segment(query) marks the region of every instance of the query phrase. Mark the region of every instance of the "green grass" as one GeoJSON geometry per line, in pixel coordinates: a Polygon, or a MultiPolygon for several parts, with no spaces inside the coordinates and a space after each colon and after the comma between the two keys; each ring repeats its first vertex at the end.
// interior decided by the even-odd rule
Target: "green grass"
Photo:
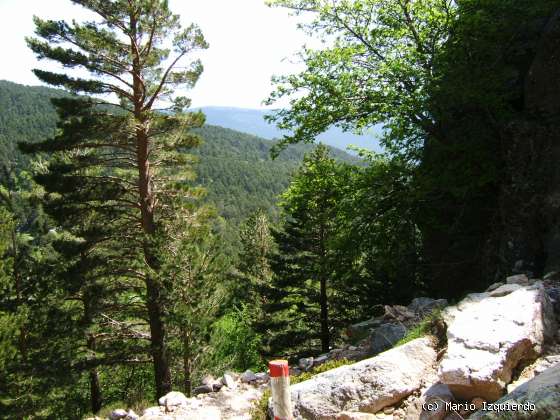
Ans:
{"type": "MultiPolygon", "coordinates": [[[[338,360],[332,360],[328,361],[323,364],[318,366],[307,372],[304,372],[298,376],[294,376],[290,377],[290,384],[293,385],[310,379],[316,375],[339,367],[353,363],[353,362],[346,359],[342,359],[338,360]]],[[[258,402],[256,402],[251,411],[251,420],[267,420],[268,405],[268,401],[271,395],[270,388],[267,388],[258,402]]]]}
{"type": "Polygon", "coordinates": [[[442,323],[442,315],[440,309],[436,309],[431,313],[423,318],[420,322],[407,332],[407,334],[394,345],[395,348],[418,338],[420,338],[429,334],[433,334],[439,338],[439,334],[437,333],[442,323]]]}

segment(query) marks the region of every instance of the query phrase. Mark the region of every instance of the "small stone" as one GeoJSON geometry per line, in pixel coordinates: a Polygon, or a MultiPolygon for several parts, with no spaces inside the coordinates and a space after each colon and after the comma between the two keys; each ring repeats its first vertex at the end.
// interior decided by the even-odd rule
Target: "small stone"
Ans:
{"type": "Polygon", "coordinates": [[[395,408],[391,406],[390,407],[386,407],[383,409],[383,413],[388,415],[393,414],[393,413],[395,410],[395,408]]]}
{"type": "Polygon", "coordinates": [[[222,378],[222,383],[227,387],[231,389],[233,389],[237,388],[237,384],[231,375],[227,373],[225,373],[222,378]]]}
{"type": "Polygon", "coordinates": [[[495,290],[500,287],[504,285],[506,283],[500,282],[496,282],[489,286],[486,290],[486,292],[490,292],[495,290]]]}
{"type": "Polygon", "coordinates": [[[517,284],[523,286],[529,285],[529,280],[526,274],[519,274],[507,277],[506,282],[508,284],[517,284]]]}
{"type": "Polygon", "coordinates": [[[291,377],[292,376],[297,376],[301,375],[302,371],[297,367],[290,367],[289,372],[291,377]]]}
{"type": "Polygon", "coordinates": [[[505,284],[490,292],[489,291],[489,296],[494,297],[502,297],[510,294],[513,292],[522,288],[523,287],[517,284],[505,284]]]}
{"type": "Polygon", "coordinates": [[[188,401],[187,397],[183,393],[175,391],[172,391],[167,394],[159,399],[159,405],[165,407],[169,410],[172,406],[173,407],[186,404],[188,401]]]}
{"type": "Polygon", "coordinates": [[[376,419],[376,416],[370,413],[354,412],[345,411],[338,414],[335,418],[337,420],[372,420],[376,419]]]}
{"type": "Polygon", "coordinates": [[[215,382],[211,385],[213,392],[219,392],[223,386],[224,385],[220,382],[215,382]]]}
{"type": "Polygon", "coordinates": [[[126,410],[122,409],[118,409],[114,410],[110,413],[109,418],[111,420],[117,420],[126,418],[128,414],[126,410]]]}
{"type": "Polygon", "coordinates": [[[427,315],[432,312],[436,309],[441,309],[448,305],[448,301],[445,299],[434,299],[426,297],[419,297],[413,299],[411,303],[408,305],[408,309],[416,314],[421,315],[427,315]]]}
{"type": "Polygon", "coordinates": [[[203,385],[207,385],[211,386],[216,381],[214,377],[211,375],[205,375],[202,380],[201,383],[203,385]]]}
{"type": "Polygon", "coordinates": [[[246,370],[241,376],[241,382],[245,383],[249,383],[257,380],[257,378],[255,374],[250,370],[246,370]]]}
{"type": "Polygon", "coordinates": [[[309,357],[307,358],[303,358],[299,359],[298,364],[299,368],[305,371],[308,371],[313,365],[314,358],[313,357],[309,357]]]}
{"type": "Polygon", "coordinates": [[[148,407],[150,408],[146,408],[143,412],[143,417],[147,417],[147,418],[160,416],[162,413],[161,409],[158,407],[148,407]]]}
{"type": "Polygon", "coordinates": [[[126,420],[137,420],[141,417],[139,415],[135,413],[132,409],[130,409],[127,414],[126,420]]]}
{"type": "Polygon", "coordinates": [[[321,355],[314,359],[314,366],[316,366],[320,365],[324,363],[328,360],[328,355],[324,354],[325,355],[321,355]]]}
{"type": "Polygon", "coordinates": [[[359,349],[355,346],[352,346],[352,345],[348,347],[349,352],[350,351],[355,351],[359,349]]]}
{"type": "Polygon", "coordinates": [[[407,331],[404,325],[400,324],[383,324],[373,332],[370,338],[370,352],[373,354],[377,354],[389,349],[402,338],[405,336],[407,331]]]}
{"type": "Polygon", "coordinates": [[[193,395],[196,396],[200,394],[205,394],[210,393],[214,391],[213,386],[214,385],[200,385],[193,390],[193,395]]]}
{"type": "Polygon", "coordinates": [[[554,271],[552,272],[550,272],[545,275],[544,274],[543,280],[550,281],[559,281],[560,279],[560,272],[554,271]]]}
{"type": "Polygon", "coordinates": [[[267,383],[269,380],[269,376],[267,373],[263,372],[260,372],[255,374],[257,382],[262,383],[267,383]]]}

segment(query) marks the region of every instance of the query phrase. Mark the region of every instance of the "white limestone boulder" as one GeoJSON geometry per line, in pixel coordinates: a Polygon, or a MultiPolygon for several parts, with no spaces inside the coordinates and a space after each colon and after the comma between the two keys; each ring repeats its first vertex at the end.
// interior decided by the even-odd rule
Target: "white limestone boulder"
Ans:
{"type": "Polygon", "coordinates": [[[423,386],[427,378],[433,378],[435,372],[436,352],[432,338],[424,337],[387,351],[376,356],[353,364],[344,366],[319,374],[304,382],[291,386],[291,397],[295,416],[305,419],[324,420],[336,418],[339,413],[350,412],[375,413],[402,400],[423,386]]]}
{"type": "Polygon", "coordinates": [[[182,392],[172,391],[167,394],[161,397],[158,401],[160,406],[164,406],[167,411],[172,411],[176,408],[180,406],[186,405],[188,403],[188,399],[182,392]]]}
{"type": "Polygon", "coordinates": [[[533,360],[541,353],[543,344],[554,337],[556,330],[555,320],[552,308],[541,282],[536,282],[533,286],[524,286],[516,284],[507,284],[489,293],[470,294],[457,305],[446,309],[443,314],[447,329],[448,348],[441,362],[439,372],[440,381],[448,385],[456,398],[467,399],[481,397],[488,401],[494,401],[502,396],[507,384],[512,380],[512,372],[522,360],[533,360]]]}

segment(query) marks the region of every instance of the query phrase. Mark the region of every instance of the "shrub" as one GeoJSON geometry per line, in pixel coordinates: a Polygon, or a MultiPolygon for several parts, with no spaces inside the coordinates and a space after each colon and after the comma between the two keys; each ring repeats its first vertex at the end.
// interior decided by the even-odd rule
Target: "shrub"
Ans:
{"type": "Polygon", "coordinates": [[[236,309],[220,318],[214,325],[212,335],[210,341],[211,354],[208,364],[211,369],[217,373],[220,373],[227,369],[242,371],[249,369],[257,371],[264,369],[265,366],[259,353],[261,340],[259,335],[250,327],[247,307],[240,309],[236,309]]]}

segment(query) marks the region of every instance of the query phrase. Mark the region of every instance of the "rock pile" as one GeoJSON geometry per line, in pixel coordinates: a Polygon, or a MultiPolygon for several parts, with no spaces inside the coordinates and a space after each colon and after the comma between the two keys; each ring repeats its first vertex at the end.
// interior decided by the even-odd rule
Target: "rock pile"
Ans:
{"type": "MultiPolygon", "coordinates": [[[[524,274],[518,274],[491,286],[485,292],[470,294],[455,306],[447,307],[441,312],[447,330],[445,347],[432,337],[423,337],[394,348],[394,344],[426,315],[447,305],[447,301],[416,297],[408,306],[385,306],[383,315],[351,326],[347,332],[356,344],[334,349],[317,357],[303,358],[289,370],[295,375],[334,359],[347,358],[358,362],[327,371],[290,387],[295,420],[372,420],[376,419],[415,420],[455,420],[468,418],[479,419],[519,418],[560,418],[560,348],[557,319],[560,314],[560,275],[539,280],[530,279],[524,274]],[[510,407],[516,404],[517,411],[483,411],[489,407],[510,407]]],[[[141,418],[132,411],[114,410],[111,419],[174,420],[184,419],[201,420],[250,420],[251,405],[262,396],[269,380],[267,374],[248,371],[241,374],[227,373],[218,379],[207,376],[195,390],[196,397],[189,398],[175,391],[161,398],[158,406],[145,410],[141,418]]]]}
{"type": "Polygon", "coordinates": [[[443,299],[433,299],[425,297],[414,298],[408,306],[393,305],[395,306],[384,305],[384,315],[349,326],[346,332],[347,337],[351,339],[362,338],[354,345],[347,345],[332,350],[315,358],[311,357],[300,359],[297,366],[291,369],[290,374],[298,376],[302,371],[307,371],[328,361],[346,359],[352,361],[358,361],[378,354],[393,347],[398,341],[405,337],[408,331],[426,316],[430,314],[435,310],[447,306],[447,301],[443,299]]]}
{"type": "MultiPolygon", "coordinates": [[[[447,328],[447,346],[437,351],[429,338],[421,338],[357,363],[328,371],[291,387],[295,419],[340,420],[390,419],[455,420],[467,418],[494,419],[501,418],[496,411],[484,412],[480,410],[504,402],[518,403],[520,411],[501,411],[514,418],[559,418],[560,404],[560,345],[557,341],[558,326],[555,313],[557,282],[533,280],[522,274],[507,278],[505,282],[492,285],[486,292],[469,295],[457,305],[445,308],[441,313],[447,328]],[[532,414],[526,402],[540,400],[532,414]],[[507,391],[512,393],[501,398],[507,391]]],[[[395,342],[422,316],[422,308],[439,307],[445,303],[422,298],[405,307],[386,307],[384,316],[353,325],[350,329],[350,335],[369,330],[370,352],[376,351],[386,343],[395,342]],[[371,346],[372,341],[380,347],[371,346]]]]}

